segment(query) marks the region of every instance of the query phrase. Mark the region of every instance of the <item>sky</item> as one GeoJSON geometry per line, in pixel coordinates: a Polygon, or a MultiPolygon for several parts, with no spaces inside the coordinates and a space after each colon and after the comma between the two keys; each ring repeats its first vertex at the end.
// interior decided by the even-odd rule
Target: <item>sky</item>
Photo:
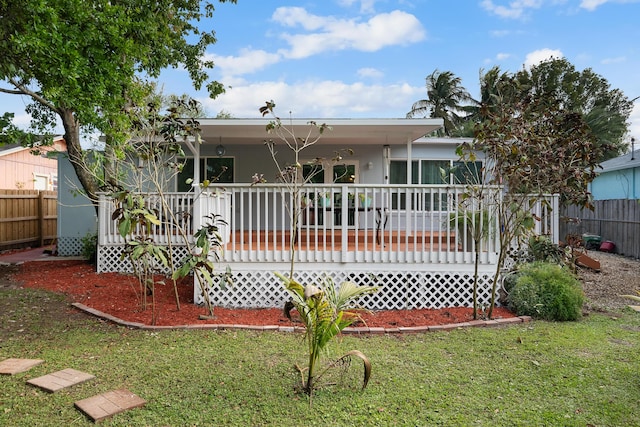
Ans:
{"type": "MultiPolygon", "coordinates": [[[[225,112],[236,118],[261,117],[257,109],[267,101],[274,100],[279,117],[308,118],[403,118],[416,100],[426,99],[425,78],[435,70],[450,71],[462,79],[462,84],[474,98],[479,97],[479,73],[497,65],[504,71],[513,72],[552,57],[564,57],[579,70],[590,68],[631,99],[640,96],[640,0],[344,0],[272,1],[238,0],[237,4],[215,4],[214,16],[201,22],[202,27],[216,30],[217,43],[209,47],[207,55],[216,65],[209,75],[227,86],[226,93],[213,100],[203,91],[194,91],[185,70],[173,69],[161,73],[160,82],[165,94],[189,94],[202,102],[209,117],[225,112]]],[[[640,97],[634,103],[629,136],[640,140],[640,97]]],[[[4,95],[0,99],[6,111],[14,104],[18,124],[28,119],[18,112],[22,104],[4,95]]]]}

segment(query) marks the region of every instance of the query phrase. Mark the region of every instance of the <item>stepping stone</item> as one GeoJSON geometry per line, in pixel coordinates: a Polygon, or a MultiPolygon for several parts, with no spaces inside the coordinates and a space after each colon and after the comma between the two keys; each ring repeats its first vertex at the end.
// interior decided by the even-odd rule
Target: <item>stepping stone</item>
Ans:
{"type": "Polygon", "coordinates": [[[3,360],[0,364],[0,374],[9,375],[15,375],[13,374],[24,372],[44,362],[44,360],[34,359],[26,359],[10,358],[3,360]]]}
{"type": "Polygon", "coordinates": [[[59,371],[27,381],[28,384],[35,386],[52,393],[62,389],[68,387],[93,379],[96,376],[69,368],[59,371]]]}
{"type": "Polygon", "coordinates": [[[130,409],[140,407],[145,405],[146,401],[138,396],[125,389],[119,389],[74,402],[75,406],[89,417],[95,422],[99,421],[130,409]]]}

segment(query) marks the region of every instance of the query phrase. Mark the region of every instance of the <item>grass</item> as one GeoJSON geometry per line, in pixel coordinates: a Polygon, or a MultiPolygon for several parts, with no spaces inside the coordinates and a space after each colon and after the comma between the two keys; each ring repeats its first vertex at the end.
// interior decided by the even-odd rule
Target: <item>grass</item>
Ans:
{"type": "Polygon", "coordinates": [[[402,426],[406,425],[455,426],[639,426],[640,380],[639,314],[627,310],[613,314],[592,314],[579,321],[563,323],[536,322],[500,328],[481,328],[415,335],[344,337],[330,346],[336,355],[354,348],[362,351],[373,361],[372,381],[363,393],[358,388],[362,366],[355,363],[344,378],[331,378],[339,383],[316,392],[311,408],[306,397],[295,392],[299,377],[292,365],[306,363],[301,335],[239,331],[176,331],[148,332],[117,327],[73,312],[66,312],[64,299],[39,290],[0,290],[0,360],[10,357],[39,358],[47,361],[25,373],[0,377],[0,426],[81,426],[93,424],[72,406],[74,401],[124,386],[148,401],[145,407],[125,412],[101,423],[105,426],[208,426],[215,425],[270,426],[402,426]],[[96,379],[50,395],[26,384],[27,379],[65,368],[73,368],[96,375],[96,379]],[[57,315],[47,315],[58,306],[57,315]]]}

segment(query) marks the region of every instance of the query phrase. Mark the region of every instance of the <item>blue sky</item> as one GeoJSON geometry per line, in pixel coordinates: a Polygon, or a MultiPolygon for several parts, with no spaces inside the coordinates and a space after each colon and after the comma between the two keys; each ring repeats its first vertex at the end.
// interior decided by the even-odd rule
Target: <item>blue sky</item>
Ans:
{"type": "MultiPolygon", "coordinates": [[[[214,100],[207,99],[205,92],[194,92],[184,70],[168,70],[160,76],[165,93],[188,93],[202,101],[210,117],[223,110],[235,117],[259,117],[258,108],[267,100],[275,100],[279,115],[300,118],[363,117],[405,117],[413,102],[426,97],[425,77],[435,70],[450,71],[460,77],[472,96],[478,97],[478,73],[497,65],[504,71],[514,71],[553,56],[566,58],[579,70],[590,68],[632,99],[640,95],[640,0],[350,0],[270,1],[238,0],[238,4],[216,4],[215,16],[201,24],[216,31],[218,42],[209,48],[208,54],[216,64],[211,76],[228,86],[227,93],[214,100]]],[[[640,140],[640,98],[635,102],[630,135],[640,140]]]]}

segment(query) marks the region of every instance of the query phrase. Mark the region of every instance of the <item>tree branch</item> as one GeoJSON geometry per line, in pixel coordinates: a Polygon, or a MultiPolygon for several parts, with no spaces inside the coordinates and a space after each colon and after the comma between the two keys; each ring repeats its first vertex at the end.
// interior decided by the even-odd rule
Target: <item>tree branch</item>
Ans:
{"type": "Polygon", "coordinates": [[[1,88],[0,86],[0,93],[14,94],[17,95],[28,95],[22,91],[9,89],[1,88]]]}
{"type": "Polygon", "coordinates": [[[38,94],[30,90],[23,85],[16,81],[12,77],[8,81],[20,90],[15,92],[19,93],[17,94],[22,94],[27,95],[34,99],[35,101],[52,110],[53,111],[60,113],[60,111],[55,105],[38,94]]]}

